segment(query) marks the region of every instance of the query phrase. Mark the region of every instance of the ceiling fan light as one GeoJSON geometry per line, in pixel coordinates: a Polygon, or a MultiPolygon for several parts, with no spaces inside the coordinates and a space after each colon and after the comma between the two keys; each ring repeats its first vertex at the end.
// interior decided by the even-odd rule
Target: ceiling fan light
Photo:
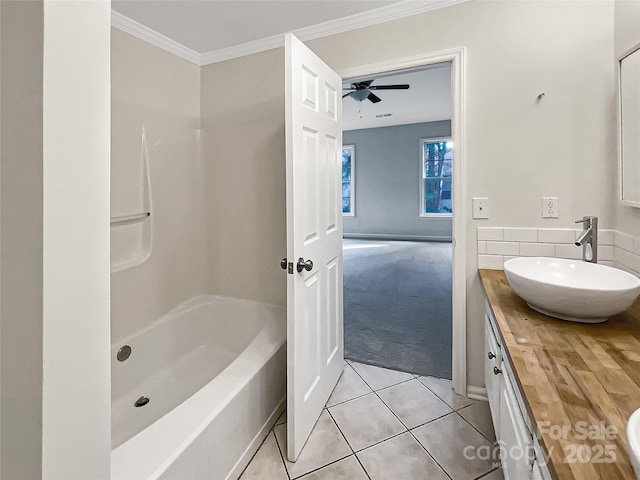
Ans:
{"type": "Polygon", "coordinates": [[[350,96],[356,100],[358,101],[362,101],[367,98],[370,92],[370,90],[366,89],[361,89],[363,90],[358,90],[351,93],[350,96]]]}

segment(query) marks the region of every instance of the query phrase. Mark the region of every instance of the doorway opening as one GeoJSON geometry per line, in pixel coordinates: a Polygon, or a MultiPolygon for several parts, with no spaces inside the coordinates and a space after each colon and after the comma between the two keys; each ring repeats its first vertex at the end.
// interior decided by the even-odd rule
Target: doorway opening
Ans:
{"type": "Polygon", "coordinates": [[[461,191],[456,193],[455,185],[461,188],[463,176],[456,178],[461,161],[454,161],[454,138],[456,126],[460,136],[461,115],[453,96],[461,94],[461,50],[457,55],[433,56],[379,66],[378,70],[372,65],[341,72],[343,79],[343,146],[344,312],[345,358],[358,362],[418,374],[454,380],[456,393],[465,393],[464,354],[454,340],[454,330],[460,332],[461,309],[454,307],[454,291],[455,207],[460,206],[461,191]],[[362,86],[367,87],[374,96],[370,96],[362,86]]]}

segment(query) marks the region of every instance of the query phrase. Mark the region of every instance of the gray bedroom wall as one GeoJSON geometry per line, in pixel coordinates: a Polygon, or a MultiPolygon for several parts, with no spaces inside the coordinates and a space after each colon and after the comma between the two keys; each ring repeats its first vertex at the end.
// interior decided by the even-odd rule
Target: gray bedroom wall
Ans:
{"type": "Polygon", "coordinates": [[[451,241],[451,218],[419,217],[420,183],[420,139],[451,136],[451,124],[450,120],[432,122],[347,131],[343,131],[343,145],[355,145],[355,217],[344,216],[344,235],[352,237],[390,238],[401,237],[431,240],[451,241]]]}

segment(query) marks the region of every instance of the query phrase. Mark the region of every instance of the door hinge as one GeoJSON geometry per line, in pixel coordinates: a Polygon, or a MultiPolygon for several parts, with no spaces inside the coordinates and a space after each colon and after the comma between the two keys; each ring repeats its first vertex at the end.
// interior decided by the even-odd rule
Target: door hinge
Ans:
{"type": "Polygon", "coordinates": [[[294,272],[294,266],[293,262],[287,262],[287,258],[283,258],[280,263],[281,268],[288,271],[286,272],[289,274],[293,274],[294,272]]]}

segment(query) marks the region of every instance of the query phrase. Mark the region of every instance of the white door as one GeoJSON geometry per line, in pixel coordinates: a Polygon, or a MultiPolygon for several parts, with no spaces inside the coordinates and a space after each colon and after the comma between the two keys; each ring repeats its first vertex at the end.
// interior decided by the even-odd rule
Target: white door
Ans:
{"type": "Polygon", "coordinates": [[[300,453],[343,369],[342,232],[341,187],[342,102],[341,97],[341,78],[292,34],[287,34],[285,42],[287,219],[287,343],[287,409],[288,459],[295,462],[300,453]],[[299,259],[307,263],[305,268],[298,268],[299,259]]]}

